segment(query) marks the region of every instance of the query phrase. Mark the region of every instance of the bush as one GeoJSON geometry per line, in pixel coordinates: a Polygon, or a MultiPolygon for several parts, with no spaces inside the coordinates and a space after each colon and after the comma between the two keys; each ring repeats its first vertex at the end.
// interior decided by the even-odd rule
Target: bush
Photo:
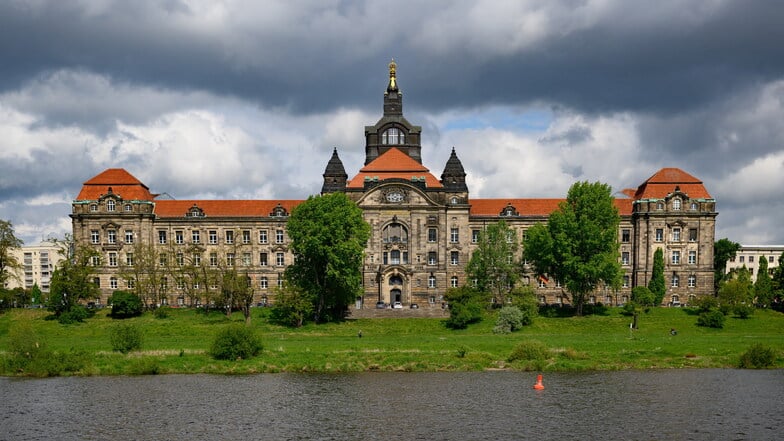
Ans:
{"type": "Polygon", "coordinates": [[[740,318],[745,319],[751,316],[754,312],[754,307],[750,305],[743,304],[739,305],[736,305],[734,309],[734,314],[740,318]]]}
{"type": "Polygon", "coordinates": [[[143,304],[140,298],[135,294],[125,291],[118,290],[113,292],[112,296],[109,298],[109,302],[112,306],[110,317],[120,319],[141,316],[143,309],[143,304]]]}
{"type": "Polygon", "coordinates": [[[61,313],[56,317],[59,323],[64,324],[81,323],[86,319],[91,317],[95,315],[95,311],[88,309],[81,305],[74,305],[68,310],[61,313]]]}
{"type": "Polygon", "coordinates": [[[755,343],[746,352],[741,355],[739,366],[741,368],[752,369],[756,369],[770,367],[774,365],[776,359],[776,355],[773,349],[759,343],[755,343]]]}
{"type": "Polygon", "coordinates": [[[713,310],[709,311],[700,313],[697,320],[697,325],[700,326],[714,328],[723,328],[725,317],[721,311],[717,310],[713,310]]]}
{"type": "Polygon", "coordinates": [[[499,310],[495,327],[493,328],[493,332],[499,334],[507,334],[521,329],[524,324],[525,317],[522,311],[516,306],[505,306],[499,310]]]}
{"type": "Polygon", "coordinates": [[[141,349],[142,343],[142,334],[139,328],[132,324],[120,323],[111,328],[109,334],[111,346],[113,350],[126,354],[131,351],[141,349]]]}
{"type": "Polygon", "coordinates": [[[512,362],[520,360],[525,361],[542,361],[547,360],[550,356],[550,351],[544,343],[535,340],[523,341],[515,347],[509,357],[507,361],[512,362]]]}
{"type": "Polygon", "coordinates": [[[482,320],[482,306],[476,302],[471,302],[467,303],[456,303],[450,304],[450,316],[446,321],[446,326],[451,329],[463,329],[467,328],[469,324],[477,323],[482,320]]]}
{"type": "Polygon", "coordinates": [[[9,352],[2,369],[8,374],[42,377],[56,376],[79,371],[85,366],[87,358],[85,354],[80,352],[61,353],[49,350],[44,342],[34,332],[29,324],[25,323],[16,326],[10,330],[8,337],[9,347],[9,352]]]}
{"type": "Polygon", "coordinates": [[[700,313],[707,312],[718,307],[718,299],[715,297],[710,295],[708,296],[701,297],[696,300],[694,304],[697,308],[700,313]]]}
{"type": "Polygon", "coordinates": [[[632,301],[636,303],[641,306],[655,306],[656,298],[656,294],[654,293],[648,288],[644,286],[637,286],[632,289],[632,296],[631,294],[632,301]]]}
{"type": "Polygon", "coordinates": [[[259,354],[263,347],[259,338],[252,329],[244,325],[236,324],[227,327],[218,332],[210,350],[210,355],[214,358],[220,360],[228,360],[249,359],[259,354]]]}
{"type": "Polygon", "coordinates": [[[169,317],[171,312],[171,308],[168,306],[161,306],[157,308],[156,308],[153,313],[154,317],[158,319],[165,319],[169,317]]]}

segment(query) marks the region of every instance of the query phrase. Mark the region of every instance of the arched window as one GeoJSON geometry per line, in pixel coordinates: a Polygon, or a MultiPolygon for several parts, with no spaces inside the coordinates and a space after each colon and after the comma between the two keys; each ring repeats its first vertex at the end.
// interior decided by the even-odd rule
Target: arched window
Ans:
{"type": "Polygon", "coordinates": [[[107,210],[109,212],[114,212],[115,210],[115,201],[113,200],[108,200],[106,204],[107,210]]]}
{"type": "Polygon", "coordinates": [[[405,135],[403,131],[395,127],[393,127],[388,129],[382,133],[382,144],[387,145],[394,145],[405,144],[405,135]]]}
{"type": "Polygon", "coordinates": [[[674,198],[673,201],[672,206],[673,210],[681,210],[681,199],[679,198],[674,198]]]}
{"type": "Polygon", "coordinates": [[[383,230],[383,241],[386,243],[407,243],[408,235],[407,230],[405,226],[397,222],[393,222],[386,226],[383,230]]]}
{"type": "Polygon", "coordinates": [[[403,284],[403,281],[401,276],[397,275],[394,275],[390,277],[389,281],[390,285],[397,286],[399,286],[403,284]]]}

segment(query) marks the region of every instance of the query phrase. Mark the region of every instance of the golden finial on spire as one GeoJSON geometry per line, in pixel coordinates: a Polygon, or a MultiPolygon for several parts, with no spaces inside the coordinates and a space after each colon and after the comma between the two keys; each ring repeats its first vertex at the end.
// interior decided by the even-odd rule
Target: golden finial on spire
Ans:
{"type": "Polygon", "coordinates": [[[392,58],[392,59],[388,66],[389,68],[389,76],[390,78],[388,90],[395,90],[397,89],[396,82],[396,64],[394,60],[394,58],[392,58]]]}

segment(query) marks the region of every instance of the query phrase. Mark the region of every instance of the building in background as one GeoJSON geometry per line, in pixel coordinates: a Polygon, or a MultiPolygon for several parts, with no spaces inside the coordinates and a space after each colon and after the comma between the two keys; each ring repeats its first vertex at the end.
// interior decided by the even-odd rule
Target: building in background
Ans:
{"type": "Polygon", "coordinates": [[[21,266],[20,270],[15,273],[15,277],[11,277],[6,281],[5,288],[10,289],[21,287],[27,290],[31,290],[36,283],[40,290],[45,294],[49,293],[52,274],[58,264],[64,257],[61,251],[62,247],[55,242],[44,241],[36,245],[25,246],[11,250],[11,254],[20,262],[21,266]]]}
{"type": "Polygon", "coordinates": [[[762,256],[766,257],[768,264],[768,273],[772,276],[777,267],[781,264],[780,259],[784,250],[784,245],[741,245],[741,247],[734,257],[727,262],[726,269],[727,274],[731,271],[739,269],[745,266],[750,272],[751,278],[755,283],[759,270],[759,261],[762,256]]]}
{"type": "MultiPolygon", "coordinates": [[[[344,192],[359,205],[372,229],[363,267],[364,296],[357,299],[357,307],[374,307],[377,302],[411,304],[433,308],[441,306],[446,289],[467,284],[465,267],[477,245],[479,234],[488,224],[503,220],[515,231],[515,239],[522,242],[529,227],[545,221],[563,199],[521,198],[471,198],[464,168],[454,148],[438,178],[423,163],[420,126],[413,125],[403,116],[403,104],[393,61],[384,95],[382,116],[374,125],[365,127],[365,164],[350,180],[335,148],[325,168],[321,193],[344,192]]],[[[216,280],[197,275],[234,267],[247,274],[261,304],[272,299],[274,288],[283,284],[283,271],[293,258],[285,224],[292,209],[304,200],[178,200],[153,194],[148,187],[124,169],[109,169],[86,181],[72,205],[73,236],[77,241],[93,245],[103,257],[95,262],[96,278],[104,299],[115,289],[127,289],[136,283],[127,276],[139,265],[140,251],[147,245],[155,249],[162,268],[172,268],[161,279],[167,302],[184,304],[195,291],[205,299],[218,288],[216,280]]],[[[700,180],[678,168],[664,168],[635,188],[623,190],[615,202],[621,216],[619,232],[620,258],[624,273],[622,286],[618,292],[605,286],[590,296],[589,302],[617,305],[628,301],[632,287],[649,283],[656,248],[664,250],[665,275],[668,291],[663,302],[685,303],[694,297],[713,293],[713,249],[717,205],[700,180]]],[[[535,276],[525,264],[524,283],[534,284],[542,303],[568,303],[569,299],[559,281],[535,276]]]]}

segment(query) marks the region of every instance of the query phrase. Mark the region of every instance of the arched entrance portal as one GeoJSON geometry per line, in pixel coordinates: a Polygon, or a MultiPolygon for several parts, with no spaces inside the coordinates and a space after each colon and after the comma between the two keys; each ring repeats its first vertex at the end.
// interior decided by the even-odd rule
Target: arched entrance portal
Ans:
{"type": "Polygon", "coordinates": [[[403,302],[403,279],[399,274],[394,274],[389,277],[389,289],[390,287],[389,295],[390,303],[393,304],[396,302],[403,302]]]}

